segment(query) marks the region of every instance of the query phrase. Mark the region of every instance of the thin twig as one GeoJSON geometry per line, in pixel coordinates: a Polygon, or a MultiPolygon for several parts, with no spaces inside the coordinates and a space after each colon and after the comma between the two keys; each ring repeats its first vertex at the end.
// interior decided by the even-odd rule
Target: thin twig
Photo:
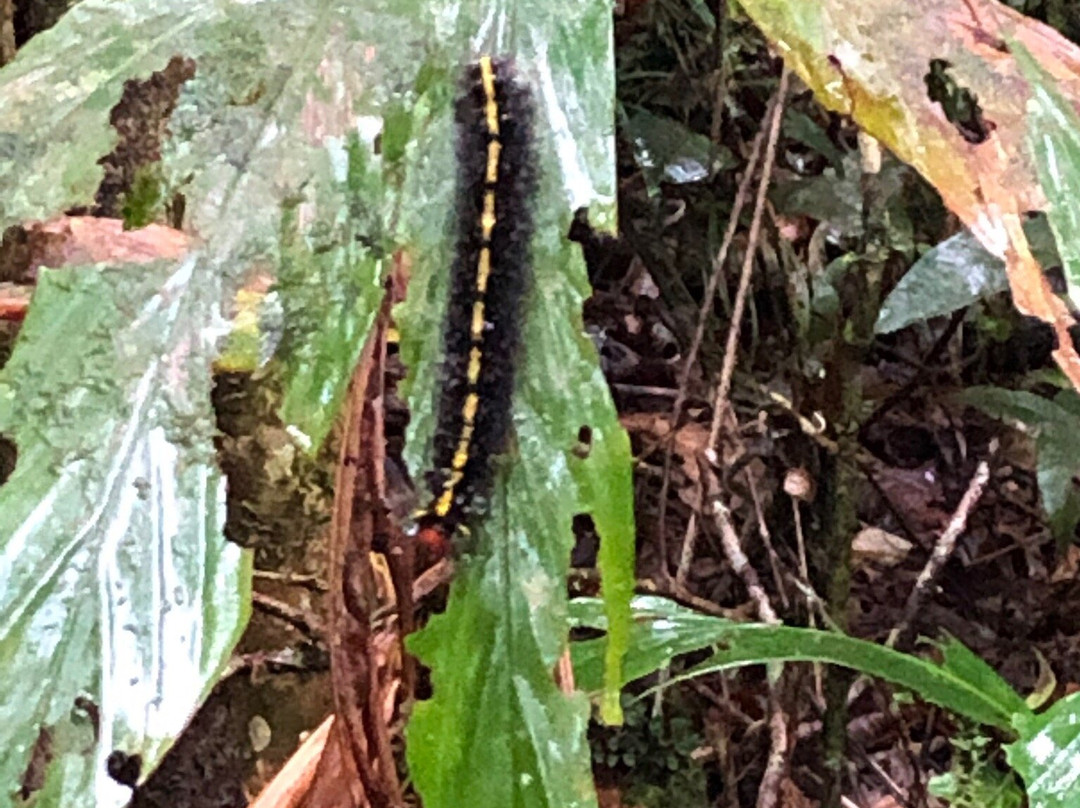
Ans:
{"type": "MultiPolygon", "coordinates": [[[[674,586],[681,589],[686,589],[686,580],[693,557],[695,545],[693,538],[697,532],[696,522],[699,510],[695,510],[690,513],[685,532],[674,582],[674,586]]],[[[652,712],[653,717],[659,717],[662,712],[663,695],[670,671],[669,666],[665,666],[659,671],[658,682],[659,686],[654,697],[652,712]]],[[[702,496],[701,491],[702,483],[700,475],[696,484],[696,499],[701,502],[702,496]]]]}
{"type": "MultiPolygon", "coordinates": [[[[953,552],[960,536],[965,529],[969,516],[982,497],[990,475],[988,459],[980,461],[964,495],[932,552],[909,595],[901,622],[891,631],[886,643],[886,647],[893,647],[908,629],[929,590],[932,583],[953,552]]],[[[996,450],[996,440],[991,446],[991,454],[996,450]]]]}
{"type": "MultiPolygon", "coordinates": [[[[690,565],[693,559],[694,551],[694,543],[691,538],[696,535],[697,511],[690,513],[685,533],[675,578],[676,586],[685,587],[690,565]]],[[[696,486],[699,490],[701,485],[700,479],[696,486]]],[[[697,499],[701,498],[700,489],[697,494],[697,499]]]]}
{"type": "MultiPolygon", "coordinates": [[[[730,325],[720,379],[714,401],[714,414],[706,452],[714,458],[718,457],[719,429],[720,420],[718,414],[725,410],[736,356],[740,320],[744,311],[765,205],[766,193],[774,164],[783,106],[789,76],[786,66],[782,73],[778,90],[770,105],[769,125],[761,178],[755,201],[755,206],[737,295],[730,325]]],[[[725,522],[734,538],[733,547],[742,559],[746,558],[742,551],[724,505],[718,501],[714,507],[723,537],[725,522]]],[[[694,513],[701,513],[703,507],[704,485],[698,487],[694,513]]],[[[760,589],[764,604],[775,621],[775,614],[763,589],[760,589]]],[[[688,531],[685,542],[691,544],[691,552],[696,538],[696,531],[688,531]]],[[[729,560],[737,567],[737,557],[729,553],[729,560]]],[[[746,563],[756,582],[757,573],[746,563]]],[[[666,498],[662,493],[661,509],[666,498]]],[[[762,618],[767,620],[765,611],[761,611],[762,618]]],[[[725,551],[730,550],[725,540],[725,551]]],[[[759,612],[763,601],[758,601],[759,612]]]]}
{"type": "Polygon", "coordinates": [[[715,398],[709,446],[715,447],[724,411],[727,405],[737,353],[739,335],[762,222],[766,198],[775,161],[776,148],[782,119],[783,101],[787,91],[789,72],[785,66],[773,103],[765,155],[742,269],[729,329],[720,378],[715,398]]]}
{"type": "Polygon", "coordinates": [[[649,579],[639,579],[636,583],[636,590],[652,594],[661,595],[705,614],[739,622],[746,621],[750,617],[741,609],[732,609],[723,607],[709,600],[699,597],[672,581],[662,586],[649,579]]]}
{"type": "Polygon", "coordinates": [[[767,552],[775,586],[780,597],[782,606],[786,610],[790,605],[780,566],[779,558],[771,540],[771,535],[765,518],[760,495],[754,476],[748,469],[746,475],[747,484],[751,494],[759,536],[767,552]]]}
{"type": "MultiPolygon", "coordinates": [[[[788,761],[790,746],[788,730],[788,718],[781,703],[780,694],[780,676],[769,682],[769,715],[770,750],[758,793],[757,808],[777,808],[780,803],[780,791],[788,761]]],[[[772,606],[767,593],[761,585],[756,571],[745,554],[726,507],[718,501],[714,506],[717,522],[720,528],[722,546],[735,572],[741,578],[763,621],[775,625],[781,622],[772,606]]],[[[782,666],[777,669],[782,676],[782,666]]]]}
{"type": "Polygon", "coordinates": [[[967,313],[966,308],[955,311],[947,325],[928,352],[911,378],[879,404],[860,426],[861,433],[865,435],[869,429],[898,404],[906,399],[918,385],[925,381],[930,372],[931,366],[936,362],[960,327],[967,313]]]}
{"type": "Polygon", "coordinates": [[[764,622],[776,625],[781,622],[772,606],[767,593],[762,586],[756,572],[742,548],[740,540],[732,522],[727,506],[717,500],[712,508],[720,531],[722,547],[734,571],[743,582],[751,599],[755,604],[760,617],[764,622]]]}
{"type": "Polygon", "coordinates": [[[779,698],[779,683],[774,683],[770,688],[769,704],[770,708],[769,728],[770,734],[770,749],[765,769],[759,788],[757,803],[757,808],[781,808],[781,789],[786,769],[789,750],[788,723],[779,698]]]}
{"type": "MultiPolygon", "coordinates": [[[[770,108],[768,136],[743,265],[731,318],[720,377],[713,403],[713,414],[707,452],[718,458],[719,431],[728,400],[737,352],[739,334],[755,260],[767,193],[774,164],[783,108],[788,85],[789,73],[786,66],[782,70],[779,85],[770,108]]],[[[757,802],[758,808],[772,808],[779,803],[779,791],[788,757],[787,717],[783,712],[778,693],[779,680],[770,682],[770,751],[757,802]]],[[[720,529],[722,546],[735,571],[743,581],[763,621],[775,624],[781,623],[756,573],[744,552],[725,505],[717,499],[713,508],[720,529]]],[[[696,511],[700,512],[702,503],[699,497],[696,511]]]]}
{"type": "Polygon", "coordinates": [[[310,640],[320,643],[325,642],[327,637],[326,629],[316,615],[256,591],[251,594],[253,607],[290,625],[310,640]]]}
{"type": "MultiPolygon", "coordinates": [[[[662,574],[668,575],[665,528],[666,512],[674,439],[688,393],[689,377],[703,340],[707,320],[728,253],[759,157],[763,140],[767,137],[766,154],[754,212],[739,290],[729,330],[728,353],[732,355],[731,334],[738,335],[738,323],[745,307],[746,289],[748,285],[748,267],[752,268],[764,203],[764,192],[767,188],[775,158],[775,151],[788,75],[786,67],[782,73],[780,87],[770,102],[769,128],[761,130],[755,139],[747,168],[739,187],[729,223],[713,266],[713,272],[707,285],[699,313],[698,324],[680,376],[678,396],[673,407],[672,427],[665,449],[664,465],[658,509],[658,539],[662,574]]],[[[688,531],[684,544],[683,555],[687,552],[685,542],[690,544],[689,553],[693,553],[696,531],[688,531]]],[[[715,451],[716,439],[715,431],[710,434],[709,451],[715,451]]],[[[696,510],[700,512],[702,497],[699,489],[696,510]]],[[[728,355],[724,356],[724,368],[729,364],[728,355]]]]}
{"type": "Polygon", "coordinates": [[[276,571],[256,569],[253,573],[253,577],[257,580],[265,580],[303,588],[318,592],[326,592],[329,588],[328,584],[318,576],[298,573],[285,573],[276,571]]]}
{"type": "Polygon", "coordinates": [[[454,572],[454,562],[448,558],[444,558],[418,576],[413,583],[412,590],[412,595],[414,602],[422,600],[434,590],[452,579],[454,572]]]}
{"type": "MultiPolygon", "coordinates": [[[[809,577],[808,562],[801,516],[800,500],[792,495],[791,500],[795,530],[797,542],[799,574],[808,589],[812,589],[809,577]]],[[[821,662],[814,662],[813,667],[815,693],[819,700],[824,701],[824,680],[821,662]]],[[[809,600],[807,604],[809,625],[812,628],[817,628],[816,614],[809,600]]]]}
{"type": "MultiPolygon", "coordinates": [[[[713,262],[712,272],[702,297],[697,326],[681,370],[676,398],[672,408],[671,429],[666,442],[658,512],[658,538],[662,573],[667,577],[666,539],[665,523],[675,435],[688,395],[689,378],[701,347],[706,327],[716,293],[743,208],[746,202],[765,138],[766,131],[763,127],[755,138],[747,165],[737,191],[726,230],[716,257],[713,262]]],[[[779,94],[769,103],[773,106],[779,103],[779,94]]]]}

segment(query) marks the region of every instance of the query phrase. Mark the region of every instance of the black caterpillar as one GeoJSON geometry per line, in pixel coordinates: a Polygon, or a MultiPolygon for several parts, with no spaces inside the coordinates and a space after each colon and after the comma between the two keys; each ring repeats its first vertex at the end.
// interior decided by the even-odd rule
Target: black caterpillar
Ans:
{"type": "Polygon", "coordinates": [[[419,536],[425,545],[445,551],[453,534],[466,522],[472,512],[483,509],[492,481],[491,457],[504,450],[509,430],[515,368],[521,333],[522,303],[531,279],[530,246],[533,230],[531,204],[537,185],[533,131],[534,105],[531,89],[518,78],[510,60],[485,56],[468,67],[456,105],[457,145],[456,238],[443,331],[444,356],[437,403],[437,420],[430,471],[425,475],[432,497],[427,507],[418,514],[419,536]]]}

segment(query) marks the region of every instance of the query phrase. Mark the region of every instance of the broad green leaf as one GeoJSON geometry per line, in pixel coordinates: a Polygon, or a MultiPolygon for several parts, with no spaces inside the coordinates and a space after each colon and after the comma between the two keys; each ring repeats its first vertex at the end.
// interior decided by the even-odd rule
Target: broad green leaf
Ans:
{"type": "MultiPolygon", "coordinates": [[[[514,5],[514,25],[500,50],[515,54],[521,71],[537,90],[541,189],[536,205],[537,233],[533,246],[534,283],[527,305],[514,406],[514,442],[501,462],[489,513],[475,527],[444,612],[411,645],[432,671],[433,699],[417,705],[406,736],[410,770],[428,808],[519,805],[584,806],[595,804],[585,731],[589,707],[583,696],[566,697],[554,684],[551,671],[567,647],[566,580],[575,514],[590,512],[601,536],[601,566],[608,613],[616,629],[606,650],[611,685],[619,683],[633,577],[633,526],[629,444],[618,422],[591,343],[584,337],[581,308],[588,287],[579,253],[564,240],[574,208],[589,205],[595,222],[610,227],[614,196],[612,52],[609,6],[595,0],[550,3],[536,0],[514,5]],[[582,426],[591,428],[591,448],[585,460],[573,454],[582,426]]],[[[410,171],[402,191],[405,240],[416,248],[408,299],[395,315],[402,334],[402,356],[410,370],[408,459],[415,476],[422,471],[433,431],[433,408],[440,352],[440,331],[450,247],[447,225],[452,211],[451,91],[444,81],[429,88],[430,121],[414,120],[417,142],[405,162],[410,171]]],[[[465,5],[456,23],[462,40],[478,31],[475,6],[465,5]]],[[[459,51],[454,50],[443,72],[456,77],[459,51]]],[[[614,687],[609,690],[608,717],[618,718],[614,687]]]]}
{"type": "Polygon", "coordinates": [[[1080,803],[1080,694],[1073,694],[1056,703],[1043,713],[1026,715],[1017,719],[1015,727],[1021,737],[1006,748],[1008,761],[1024,780],[1031,808],[1072,808],[1080,803]]]}
{"type": "MultiPolygon", "coordinates": [[[[208,392],[210,365],[225,311],[246,271],[274,274],[281,263],[314,271],[282,292],[290,314],[318,309],[318,317],[291,318],[292,400],[308,396],[298,425],[315,443],[334,416],[341,390],[378,298],[380,200],[370,200],[378,217],[362,206],[377,127],[370,126],[376,95],[415,70],[409,53],[390,47],[386,61],[370,64],[371,43],[391,34],[411,38],[419,15],[396,3],[395,16],[352,3],[85,0],[50,31],[36,38],[0,74],[0,220],[48,218],[75,204],[89,204],[101,173],[96,161],[113,146],[108,117],[127,79],[146,77],[179,54],[197,61],[196,75],[182,89],[162,151],[161,173],[167,192],[185,195],[188,227],[202,247],[172,267],[107,273],[76,300],[38,292],[30,320],[65,329],[61,334],[27,324],[12,366],[48,369],[48,376],[10,377],[16,401],[49,411],[52,396],[65,415],[41,429],[18,417],[20,466],[0,497],[18,502],[1,516],[23,526],[0,532],[10,557],[4,576],[53,575],[28,590],[27,577],[12,577],[0,615],[5,629],[0,678],[55,683],[36,700],[19,688],[5,694],[6,782],[18,782],[42,722],[60,722],[81,694],[107,712],[100,745],[88,744],[57,723],[54,762],[45,787],[80,796],[65,804],[108,805],[126,801],[126,792],[106,777],[102,757],[113,747],[142,755],[145,776],[209,686],[249,608],[245,559],[221,540],[220,485],[210,452],[213,421],[208,392]],[[157,482],[139,469],[153,463],[177,477],[152,520],[126,522],[113,511],[126,503],[132,477],[148,479],[152,505],[157,482]],[[149,385],[153,417],[165,410],[192,423],[161,432],[142,410],[131,410],[136,382],[149,385]],[[147,597],[132,583],[130,567],[141,555],[165,566],[147,597]],[[135,688],[128,665],[167,670],[148,686],[135,688]],[[174,598],[198,609],[197,620],[174,604],[169,614],[192,623],[175,627],[161,616],[174,598]],[[182,568],[169,554],[176,536],[193,558],[182,568]],[[98,463],[80,461],[85,442],[102,455],[98,463]],[[162,626],[181,646],[160,646],[162,626]],[[115,592],[100,582],[107,573],[121,582],[115,592]],[[202,489],[187,477],[201,473],[202,489]],[[171,686],[174,670],[183,684],[171,686]]],[[[76,292],[92,281],[66,272],[58,282],[76,292]]]]}
{"type": "Polygon", "coordinates": [[[882,304],[874,331],[879,334],[888,334],[929,318],[949,314],[986,296],[1008,290],[1008,282],[1004,263],[984,249],[970,231],[964,230],[940,243],[922,255],[907,271],[882,304]]]}
{"type": "Polygon", "coordinates": [[[1028,102],[1029,140],[1038,177],[1048,201],[1047,217],[1060,249],[1069,296],[1074,307],[1080,307],[1080,213],[1076,201],[1080,196],[1080,118],[1073,107],[1057,90],[1057,82],[1035,62],[1028,50],[1018,43],[1013,43],[1012,51],[1021,69],[1031,85],[1031,96],[1028,102]]]}
{"type": "Polygon", "coordinates": [[[286,368],[286,383],[281,409],[282,420],[299,430],[307,449],[316,451],[333,425],[348,382],[382,297],[383,245],[367,246],[379,233],[360,213],[383,202],[378,176],[368,170],[369,150],[354,137],[347,142],[347,169],[342,186],[345,204],[338,209],[336,222],[328,223],[325,244],[311,237],[311,228],[301,224],[299,207],[286,206],[282,220],[278,291],[282,298],[286,331],[279,351],[286,368]]]}
{"type": "MultiPolygon", "coordinates": [[[[413,373],[411,463],[418,470],[430,436],[432,389],[437,379],[438,341],[453,170],[448,107],[461,61],[481,46],[516,53],[542,101],[539,128],[545,153],[534,288],[516,410],[519,455],[497,493],[513,505],[507,517],[531,562],[526,579],[540,582],[527,601],[550,617],[533,628],[501,605],[523,597],[519,584],[484,574],[474,586],[464,572],[448,613],[427,635],[452,634],[470,607],[496,603],[497,637],[511,627],[536,654],[507,657],[502,644],[490,644],[503,683],[528,683],[534,701],[514,690],[530,739],[513,747],[520,771],[481,770],[499,788],[541,793],[549,804],[576,804],[558,789],[572,781],[578,805],[592,802],[584,734],[586,704],[562,696],[551,681],[552,662],[566,645],[565,580],[573,514],[590,511],[603,539],[600,559],[612,628],[609,681],[618,683],[632,580],[633,527],[628,440],[619,426],[591,344],[583,335],[580,304],[587,291],[581,259],[563,238],[575,207],[593,205],[593,222],[610,228],[614,201],[610,13],[605,3],[587,0],[515,5],[511,25],[488,4],[373,2],[178,0],[85,0],[53,30],[33,42],[0,75],[0,219],[4,224],[51,215],[91,200],[101,173],[96,161],[114,144],[107,118],[127,79],[146,77],[178,53],[197,60],[196,77],[184,85],[162,152],[163,193],[183,192],[187,200],[187,222],[204,244],[194,276],[211,287],[227,269],[226,301],[235,289],[233,274],[248,269],[280,275],[278,294],[287,319],[281,354],[288,370],[285,415],[313,447],[331,422],[373,314],[389,250],[404,245],[416,272],[402,321],[403,349],[413,373]],[[579,427],[592,427],[592,451],[586,461],[572,455],[579,427]]],[[[456,804],[444,784],[467,783],[479,773],[471,760],[447,753],[445,735],[430,741],[424,725],[476,709],[478,680],[434,660],[435,700],[419,709],[409,755],[428,805],[456,804]]],[[[500,559],[510,544],[501,525],[491,552],[500,559]]],[[[485,732],[459,742],[497,743],[485,732]]],[[[606,714],[615,719],[614,692],[610,688],[606,714]]],[[[220,321],[205,311],[204,327],[220,321]]],[[[475,569],[490,572],[478,555],[475,569]]],[[[495,793],[481,782],[476,793],[495,793]]]]}
{"type": "MultiPolygon", "coordinates": [[[[986,250],[969,230],[964,230],[940,243],[926,252],[910,267],[882,305],[874,331],[879,334],[892,333],[917,322],[947,314],[972,304],[982,298],[1008,290],[1008,280],[1003,261],[986,250]]],[[[1024,229],[1036,259],[1046,268],[1056,266],[1059,261],[1053,235],[1045,218],[1041,216],[1024,223],[1024,229]]]]}
{"type": "MultiPolygon", "coordinates": [[[[1024,701],[990,668],[953,640],[942,645],[944,662],[938,664],[846,635],[812,629],[752,623],[739,623],[694,612],[670,601],[654,597],[636,597],[632,605],[634,617],[626,669],[627,681],[645,676],[669,664],[678,655],[709,648],[714,650],[713,656],[680,675],[675,681],[735,667],[773,662],[818,661],[841,665],[910,689],[922,698],[979,722],[1009,729],[1014,715],[1031,713],[1024,701]]],[[[576,643],[573,650],[575,674],[583,689],[595,689],[600,683],[600,639],[576,643]]],[[[574,615],[579,625],[602,629],[605,625],[594,601],[584,599],[573,601],[574,615]]]]}
{"type": "Polygon", "coordinates": [[[1037,454],[1036,474],[1043,506],[1050,519],[1054,533],[1061,541],[1071,536],[1080,516],[1080,496],[1072,479],[1080,470],[1080,398],[1071,390],[1063,391],[1053,400],[1025,391],[991,387],[972,387],[960,393],[960,400],[994,417],[1012,422],[1033,435],[1037,454]]]}
{"type": "Polygon", "coordinates": [[[644,110],[634,110],[627,115],[624,127],[625,134],[633,145],[636,162],[643,172],[651,192],[655,192],[661,183],[682,184],[706,180],[718,170],[735,165],[732,156],[726,148],[719,147],[708,138],[691,130],[676,120],[661,117],[644,110]]]}
{"type": "Polygon", "coordinates": [[[108,778],[104,761],[114,749],[143,756],[143,772],[150,772],[215,680],[247,619],[251,557],[223,539],[224,483],[215,465],[214,420],[209,401],[213,347],[203,325],[219,293],[213,269],[193,254],[180,262],[110,268],[90,266],[41,272],[33,306],[10,361],[0,374],[0,431],[18,444],[18,463],[12,476],[0,489],[0,717],[0,780],[7,795],[20,783],[40,734],[52,740],[39,805],[108,807],[126,804],[131,792],[108,778]]]}

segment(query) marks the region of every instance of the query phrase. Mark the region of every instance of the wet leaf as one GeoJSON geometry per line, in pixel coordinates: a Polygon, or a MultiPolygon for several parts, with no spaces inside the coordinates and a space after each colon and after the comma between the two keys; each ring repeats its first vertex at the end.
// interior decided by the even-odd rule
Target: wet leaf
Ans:
{"type": "Polygon", "coordinates": [[[1080,307],[1080,215],[1075,201],[1080,197],[1080,117],[1058,90],[1052,76],[1042,69],[1027,51],[1021,46],[1016,49],[1018,63],[1032,86],[1032,95],[1028,105],[1030,116],[1029,137],[1040,182],[1049,202],[1047,217],[1061,250],[1061,254],[1069,296],[1075,309],[1080,307]]]}
{"type": "Polygon", "coordinates": [[[178,263],[167,261],[107,268],[87,266],[42,271],[34,302],[11,359],[0,374],[0,431],[16,443],[19,457],[14,473],[0,489],[0,699],[0,781],[19,783],[41,730],[52,733],[51,753],[41,773],[38,804],[100,806],[123,805],[131,794],[106,774],[106,759],[114,749],[143,758],[143,774],[152,769],[213,683],[247,619],[251,558],[223,539],[224,483],[216,467],[213,442],[215,424],[209,402],[213,345],[204,332],[205,314],[214,301],[214,286],[193,255],[178,263]]]}
{"type": "Polygon", "coordinates": [[[178,52],[196,61],[195,77],[184,84],[162,148],[161,197],[186,197],[185,228],[201,240],[190,282],[204,285],[216,305],[190,317],[207,341],[245,278],[274,275],[285,324],[279,355],[286,369],[285,417],[310,446],[316,447],[331,424],[375,309],[389,255],[414,262],[415,275],[401,319],[402,351],[412,372],[410,463],[418,471],[430,436],[446,260],[453,171],[449,103],[463,53],[475,47],[476,31],[492,29],[501,49],[519,53],[542,101],[543,189],[535,262],[537,271],[515,412],[517,450],[508,455],[488,527],[479,531],[476,558],[455,585],[449,609],[418,642],[434,672],[435,699],[419,707],[409,735],[413,773],[426,805],[457,805],[465,783],[470,801],[511,795],[558,806],[594,802],[584,733],[589,710],[582,696],[566,697],[553,683],[551,667],[566,646],[565,584],[574,515],[589,511],[603,539],[600,558],[612,631],[606,716],[615,720],[633,576],[633,530],[629,448],[581,321],[581,303],[588,289],[580,256],[564,239],[573,209],[592,205],[592,222],[610,229],[614,202],[610,8],[602,2],[516,5],[512,40],[489,25],[487,4],[359,3],[180,0],[134,4],[108,0],[84,0],[54,29],[33,41],[0,75],[0,219],[4,224],[45,218],[91,200],[102,173],[96,161],[113,147],[107,116],[128,78],[148,76],[178,52]],[[497,759],[509,750],[514,768],[485,767],[478,782],[474,753],[497,759]],[[587,460],[573,455],[581,426],[591,427],[592,445],[587,460]],[[472,645],[484,664],[463,666],[452,655],[472,645]],[[477,713],[473,734],[444,733],[477,713]],[[483,699],[485,688],[508,696],[502,702],[483,699]]]}
{"type": "Polygon", "coordinates": [[[1016,721],[1016,728],[1022,737],[1006,748],[1008,760],[1024,780],[1031,808],[1070,808],[1080,802],[1080,779],[1076,776],[1080,768],[1080,694],[1074,694],[1059,701],[1043,713],[1026,715],[1016,721]]]}
{"type": "Polygon", "coordinates": [[[1008,283],[1004,262],[987,252],[970,232],[965,230],[936,245],[911,266],[882,304],[875,328],[877,334],[892,333],[912,324],[934,317],[949,314],[991,294],[1007,291],[1008,283]]]}

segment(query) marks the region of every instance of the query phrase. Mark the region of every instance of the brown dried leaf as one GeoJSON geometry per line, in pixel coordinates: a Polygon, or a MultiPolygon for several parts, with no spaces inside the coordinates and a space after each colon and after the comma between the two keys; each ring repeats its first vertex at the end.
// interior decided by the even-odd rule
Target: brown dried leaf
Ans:
{"type": "Polygon", "coordinates": [[[13,284],[0,284],[0,320],[20,321],[24,319],[29,306],[32,294],[30,288],[13,284]]]}
{"type": "Polygon", "coordinates": [[[869,526],[859,531],[852,541],[853,562],[859,565],[869,562],[885,566],[894,566],[902,562],[910,552],[913,546],[911,542],[901,537],[877,527],[869,526]]]}
{"type": "Polygon", "coordinates": [[[252,804],[252,808],[298,808],[310,788],[331,733],[335,718],[329,715],[316,730],[309,735],[252,804]]]}
{"type": "Polygon", "coordinates": [[[873,803],[872,808],[903,808],[902,804],[898,802],[894,796],[890,795],[883,795],[880,799],[873,803]]]}
{"type": "Polygon", "coordinates": [[[811,799],[790,777],[785,777],[780,784],[778,805],[782,808],[816,808],[820,803],[816,800],[811,799]]]}
{"type": "Polygon", "coordinates": [[[918,535],[936,535],[946,526],[951,514],[939,506],[944,499],[943,491],[940,483],[929,468],[905,469],[885,467],[875,473],[875,479],[882,494],[887,497],[892,507],[906,516],[909,527],[918,535]]]}
{"type": "Polygon", "coordinates": [[[1074,544],[1070,544],[1052,573],[1050,579],[1050,583],[1059,583],[1076,581],[1080,575],[1080,547],[1074,544]]]}
{"type": "Polygon", "coordinates": [[[22,280],[35,277],[40,267],[56,268],[97,263],[146,263],[160,259],[178,259],[191,247],[191,238],[181,231],[161,225],[150,225],[138,230],[124,230],[123,223],[117,219],[72,216],[28,224],[22,228],[12,228],[4,235],[3,258],[3,277],[22,280]]]}

